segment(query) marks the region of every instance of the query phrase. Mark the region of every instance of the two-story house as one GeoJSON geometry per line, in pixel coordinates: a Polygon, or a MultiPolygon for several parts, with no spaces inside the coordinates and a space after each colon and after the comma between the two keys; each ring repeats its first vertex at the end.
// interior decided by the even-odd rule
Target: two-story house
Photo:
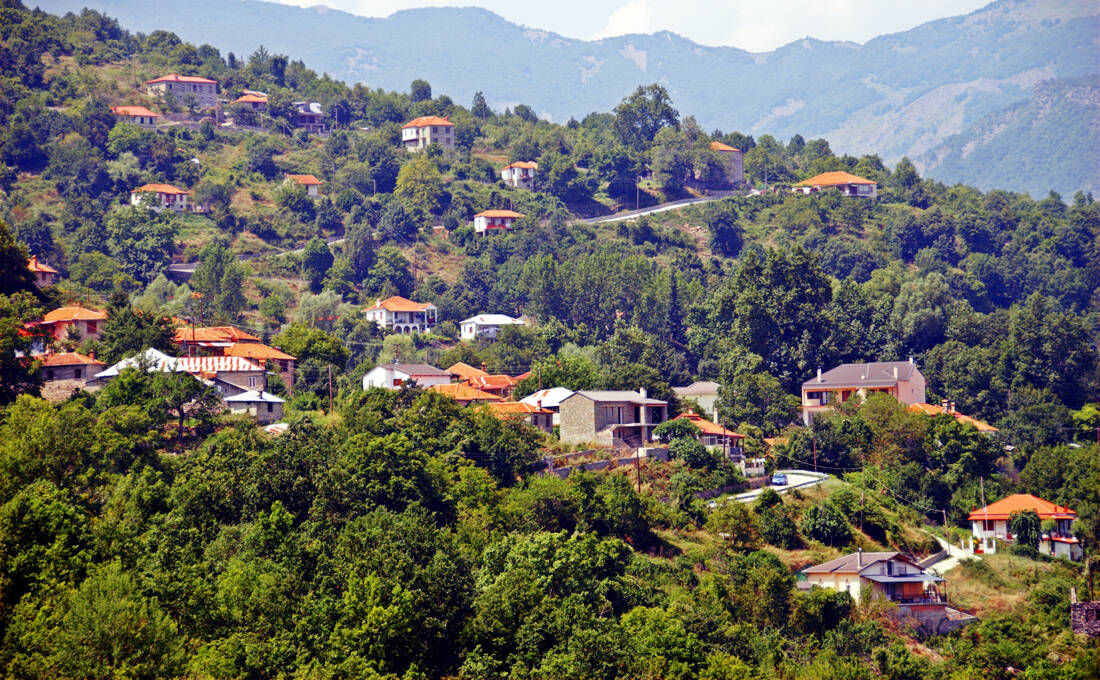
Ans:
{"type": "Polygon", "coordinates": [[[378,387],[386,389],[396,389],[407,383],[415,383],[418,387],[425,388],[435,385],[451,384],[452,374],[446,371],[427,364],[417,364],[393,362],[388,364],[380,364],[365,374],[362,380],[363,389],[378,387]]]}
{"type": "Polygon", "coordinates": [[[516,188],[533,189],[537,170],[538,168],[538,163],[533,161],[516,161],[504,167],[501,172],[501,179],[506,183],[516,188]]]}
{"type": "Polygon", "coordinates": [[[859,601],[863,590],[870,590],[873,596],[895,602],[909,604],[927,604],[943,606],[947,602],[934,584],[943,582],[943,578],[925,571],[913,560],[897,552],[865,552],[861,550],[808,568],[802,572],[811,585],[849,593],[854,600],[859,601]]]}
{"type": "Polygon", "coordinates": [[[420,116],[402,126],[402,146],[409,152],[418,152],[434,144],[446,149],[453,149],[455,145],[454,123],[450,121],[448,117],[430,116],[420,116]]]}
{"type": "Polygon", "coordinates": [[[59,272],[55,269],[44,263],[39,261],[37,255],[33,255],[28,261],[27,268],[35,276],[35,283],[38,288],[42,288],[54,285],[56,283],[59,272]]]}
{"type": "Polygon", "coordinates": [[[416,332],[425,333],[438,321],[438,310],[432,303],[418,303],[399,296],[392,296],[384,300],[377,299],[375,304],[365,309],[364,313],[367,319],[376,322],[380,327],[397,333],[408,334],[416,332]]]}
{"type": "Polygon", "coordinates": [[[181,189],[169,184],[152,183],[143,185],[131,191],[131,205],[146,207],[158,212],[168,209],[178,212],[187,212],[191,210],[190,198],[191,192],[181,189]]]}
{"type": "Polygon", "coordinates": [[[115,106],[111,107],[111,112],[118,121],[131,123],[147,129],[155,129],[157,120],[160,116],[156,113],[143,106],[136,106],[126,105],[124,106],[115,106]]]}
{"type": "Polygon", "coordinates": [[[265,93],[254,91],[246,91],[232,103],[234,104],[246,106],[255,111],[262,112],[267,111],[268,97],[265,93]]]}
{"type": "Polygon", "coordinates": [[[974,510],[967,516],[972,526],[972,533],[981,551],[993,554],[996,550],[996,540],[1013,541],[1014,537],[1011,532],[1011,520],[1013,514],[1025,511],[1034,511],[1041,521],[1051,520],[1054,524],[1053,528],[1042,532],[1038,548],[1041,553],[1077,561],[1083,558],[1083,551],[1080,542],[1072,533],[1072,525],[1078,514],[1068,507],[1063,507],[1030,494],[1014,494],[979,509],[974,510]]]}
{"type": "Polygon", "coordinates": [[[73,337],[81,340],[88,339],[98,340],[101,336],[103,324],[108,318],[107,312],[88,309],[76,306],[69,306],[54,310],[44,315],[43,319],[35,324],[45,329],[53,339],[60,341],[73,337]]]}
{"type": "Polygon", "coordinates": [[[804,421],[809,426],[815,413],[831,409],[834,405],[845,402],[855,395],[865,398],[874,393],[886,393],[905,405],[925,403],[925,380],[911,358],[905,362],[875,362],[859,364],[843,364],[824,373],[819,370],[816,377],[802,383],[802,408],[804,421]]]}
{"type": "Polygon", "coordinates": [[[744,183],[743,162],[743,152],[736,148],[718,141],[712,141],[709,146],[710,149],[718,154],[722,159],[725,175],[726,183],[732,186],[738,186],[744,183]]]}
{"type": "Polygon", "coordinates": [[[484,233],[495,230],[507,230],[511,228],[516,221],[525,217],[525,214],[506,209],[493,209],[480,212],[474,215],[474,229],[476,233],[484,233]]]}
{"type": "Polygon", "coordinates": [[[673,391],[681,401],[686,400],[694,401],[702,413],[709,418],[715,418],[720,386],[716,381],[696,381],[686,386],[680,387],[672,387],[673,391]]]}
{"type": "Polygon", "coordinates": [[[573,395],[573,391],[563,387],[555,387],[539,390],[519,400],[540,409],[546,409],[552,413],[552,425],[560,425],[560,405],[563,400],[573,395]]]}
{"type": "Polygon", "coordinates": [[[296,128],[305,129],[310,134],[322,133],[325,131],[323,107],[320,103],[307,101],[292,102],[297,112],[296,128]]]}
{"type": "Polygon", "coordinates": [[[666,401],[648,398],[644,388],[638,392],[626,391],[601,391],[581,390],[562,400],[559,405],[560,439],[565,444],[581,444],[592,443],[607,447],[641,447],[653,440],[652,428],[668,419],[668,405],[666,401]]]}
{"type": "Polygon", "coordinates": [[[170,95],[178,105],[186,105],[192,97],[198,108],[211,108],[216,106],[218,81],[194,76],[184,76],[176,74],[170,74],[145,82],[148,94],[163,96],[170,95]]]}
{"type": "Polygon", "coordinates": [[[693,410],[689,409],[672,420],[685,420],[692,423],[700,430],[699,441],[707,448],[723,452],[727,457],[738,458],[743,454],[743,442],[746,436],[727,429],[720,425],[705,419],[693,410]]]}
{"type": "Polygon", "coordinates": [[[515,318],[501,314],[481,314],[462,321],[460,325],[460,339],[470,341],[480,339],[495,339],[502,327],[513,325],[524,325],[525,321],[521,318],[515,318]]]}
{"type": "Polygon", "coordinates": [[[820,174],[811,178],[798,183],[794,185],[793,191],[807,194],[817,192],[827,188],[839,191],[844,196],[875,199],[877,195],[877,182],[841,171],[834,171],[820,174]]]}

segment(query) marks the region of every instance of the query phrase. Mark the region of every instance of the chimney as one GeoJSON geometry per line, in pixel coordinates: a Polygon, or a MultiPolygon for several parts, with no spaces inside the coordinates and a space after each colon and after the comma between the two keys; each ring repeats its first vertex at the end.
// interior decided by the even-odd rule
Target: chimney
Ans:
{"type": "Polygon", "coordinates": [[[909,355],[908,360],[909,364],[915,364],[914,359],[912,355],[909,355]]]}
{"type": "Polygon", "coordinates": [[[817,370],[817,379],[818,383],[822,383],[823,381],[822,370],[820,366],[819,366],[817,370]]]}
{"type": "Polygon", "coordinates": [[[647,399],[647,390],[645,387],[641,387],[638,391],[641,396],[643,400],[647,399]]]}
{"type": "Polygon", "coordinates": [[[859,547],[857,553],[857,569],[861,569],[863,565],[862,562],[862,547],[859,547]]]}
{"type": "Polygon", "coordinates": [[[89,352],[89,358],[94,361],[95,359],[95,352],[94,350],[89,352]]]}
{"type": "Polygon", "coordinates": [[[940,405],[944,412],[950,412],[949,410],[950,404],[949,400],[945,399],[943,399],[940,405]]]}
{"type": "Polygon", "coordinates": [[[949,412],[953,414],[956,413],[956,402],[952,401],[950,403],[950,410],[949,412]]]}
{"type": "Polygon", "coordinates": [[[897,380],[899,376],[898,371],[898,367],[895,365],[893,368],[893,375],[895,380],[897,380]]]}

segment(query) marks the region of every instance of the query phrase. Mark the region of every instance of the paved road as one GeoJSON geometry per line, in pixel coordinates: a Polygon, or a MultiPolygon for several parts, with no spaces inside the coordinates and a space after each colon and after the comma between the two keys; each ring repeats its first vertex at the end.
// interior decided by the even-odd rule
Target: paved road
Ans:
{"type": "Polygon", "coordinates": [[[761,494],[764,489],[771,488],[781,494],[785,493],[795,488],[804,488],[816,485],[828,478],[827,474],[801,470],[779,470],[775,472],[787,475],[788,484],[781,486],[766,485],[758,489],[728,497],[743,502],[752,502],[761,494]]]}
{"type": "Polygon", "coordinates": [[[700,203],[716,201],[734,194],[724,193],[716,195],[698,198],[683,199],[662,204],[644,209],[621,212],[614,215],[579,220],[580,223],[595,224],[634,219],[641,216],[658,213],[700,203]]]}
{"type": "Polygon", "coordinates": [[[971,552],[950,544],[945,540],[937,536],[933,536],[943,549],[947,551],[949,556],[945,559],[931,566],[931,570],[941,575],[952,569],[959,564],[960,560],[969,558],[976,559],[981,559],[981,557],[971,552]]]}

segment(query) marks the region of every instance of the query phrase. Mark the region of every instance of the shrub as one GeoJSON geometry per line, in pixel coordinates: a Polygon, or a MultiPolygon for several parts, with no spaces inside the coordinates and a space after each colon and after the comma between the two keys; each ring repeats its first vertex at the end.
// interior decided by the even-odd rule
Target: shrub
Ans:
{"type": "Polygon", "coordinates": [[[851,530],[843,514],[829,501],[821,505],[811,507],[803,513],[800,523],[800,529],[804,535],[827,545],[835,547],[846,544],[851,539],[851,530]]]}

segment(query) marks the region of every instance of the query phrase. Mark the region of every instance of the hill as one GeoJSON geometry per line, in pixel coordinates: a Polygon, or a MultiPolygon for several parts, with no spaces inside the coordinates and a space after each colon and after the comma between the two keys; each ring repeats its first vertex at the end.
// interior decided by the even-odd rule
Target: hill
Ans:
{"type": "MultiPolygon", "coordinates": [[[[423,78],[460,101],[468,101],[479,89],[498,110],[521,102],[558,121],[613,107],[636,83],[664,83],[681,110],[692,112],[704,127],[787,137],[797,133],[827,138],[839,153],[879,153],[889,163],[908,155],[919,168],[945,180],[979,175],[987,165],[981,156],[961,155],[937,174],[940,166],[924,157],[954,136],[959,146],[982,134],[976,125],[986,116],[1019,108],[1039,83],[1051,79],[1081,77],[1094,73],[1100,60],[1096,3],[1080,0],[1056,4],[1037,0],[1001,0],[969,15],[938,20],[901,33],[881,36],[862,44],[804,39],[764,54],[732,48],[702,46],[668,32],[584,41],[512,24],[491,12],[474,8],[438,8],[401,11],[385,19],[365,18],[320,7],[304,9],[250,0],[195,0],[185,12],[155,13],[142,0],[41,0],[39,5],[51,12],[78,11],[85,6],[104,10],[132,30],[168,29],[197,44],[208,43],[243,57],[261,45],[276,46],[334,77],[388,89],[405,89],[414,78],[423,78]]],[[[1006,174],[1002,189],[1070,192],[1083,187],[1100,190],[1096,172],[1070,173],[1066,167],[1044,166],[1024,177],[1006,174]]],[[[1052,158],[1068,149],[1087,149],[1081,159],[1100,156],[1098,144],[1082,147],[1082,140],[1095,140],[1095,116],[1071,118],[1072,126],[1036,138],[1035,157],[1052,158]]],[[[1013,141],[997,136],[981,143],[991,156],[1013,156],[1013,141]]]]}

